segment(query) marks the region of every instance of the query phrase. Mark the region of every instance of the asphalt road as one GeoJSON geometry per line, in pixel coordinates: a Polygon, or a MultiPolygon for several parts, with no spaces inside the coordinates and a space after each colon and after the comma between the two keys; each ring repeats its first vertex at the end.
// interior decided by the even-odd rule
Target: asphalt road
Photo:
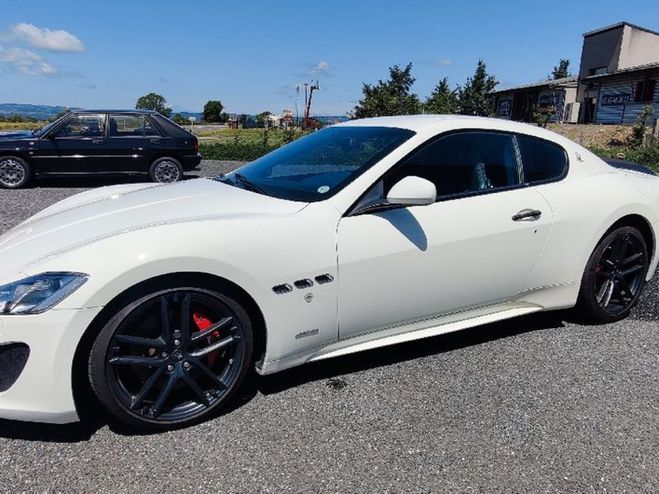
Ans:
{"type": "MultiPolygon", "coordinates": [[[[85,423],[61,426],[0,421],[0,491],[119,491],[316,492],[447,492],[451,491],[524,492],[659,492],[659,284],[651,283],[631,319],[613,325],[583,326],[572,321],[568,313],[536,315],[403,345],[309,365],[264,378],[252,378],[242,396],[242,405],[220,417],[192,428],[158,435],[134,435],[107,424],[102,416],[85,423]]],[[[81,180],[72,185],[63,181],[43,181],[35,188],[19,191],[0,191],[0,232],[50,204],[90,186],[109,184],[114,181],[81,180]]],[[[230,163],[205,162],[202,173],[209,175],[232,168],[230,163]]]]}

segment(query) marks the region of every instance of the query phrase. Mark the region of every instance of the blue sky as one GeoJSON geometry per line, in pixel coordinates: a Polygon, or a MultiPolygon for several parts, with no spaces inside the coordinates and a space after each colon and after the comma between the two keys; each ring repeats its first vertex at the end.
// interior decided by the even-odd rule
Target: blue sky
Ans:
{"type": "Polygon", "coordinates": [[[175,1],[3,0],[0,15],[0,102],[45,104],[84,107],[132,108],[138,96],[153,91],[163,94],[175,111],[200,111],[207,99],[221,99],[227,111],[253,113],[268,110],[278,113],[295,105],[295,84],[319,78],[322,90],[315,95],[314,113],[341,115],[352,108],[361,95],[361,84],[387,77],[388,66],[412,62],[417,81],[413,89],[424,98],[441,78],[448,77],[452,85],[461,83],[472,73],[479,57],[504,86],[542,80],[562,56],[571,59],[573,71],[578,67],[583,32],[624,20],[659,31],[659,10],[656,0],[536,1],[444,1],[386,0],[222,1],[200,0],[175,1]]]}

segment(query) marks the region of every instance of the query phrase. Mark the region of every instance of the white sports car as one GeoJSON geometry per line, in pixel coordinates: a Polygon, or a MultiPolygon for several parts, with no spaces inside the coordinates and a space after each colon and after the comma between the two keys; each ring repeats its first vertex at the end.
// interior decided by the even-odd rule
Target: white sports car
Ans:
{"type": "Polygon", "coordinates": [[[190,424],[209,417],[231,401],[251,367],[265,375],[308,362],[445,333],[539,311],[576,307],[592,321],[611,322],[626,316],[657,267],[656,234],[659,229],[659,178],[642,167],[608,164],[580,146],[549,131],[519,123],[473,117],[411,116],[352,121],[313,133],[224,176],[165,185],[143,184],[111,186],[79,194],[49,207],[0,237],[0,418],[64,423],[78,420],[77,398],[90,389],[111,415],[135,428],[161,429],[190,424]]]}

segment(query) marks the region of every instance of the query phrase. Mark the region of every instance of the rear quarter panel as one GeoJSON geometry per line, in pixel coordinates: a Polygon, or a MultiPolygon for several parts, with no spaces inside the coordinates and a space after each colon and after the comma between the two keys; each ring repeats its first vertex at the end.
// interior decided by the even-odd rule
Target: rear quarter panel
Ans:
{"type": "MultiPolygon", "coordinates": [[[[575,289],[570,291],[569,300],[558,305],[569,306],[575,303],[585,267],[589,258],[604,235],[618,220],[629,215],[639,215],[647,219],[655,232],[659,226],[657,192],[644,194],[639,189],[637,177],[631,174],[603,168],[599,173],[585,174],[577,174],[568,177],[565,181],[539,186],[538,190],[547,200],[553,211],[555,221],[550,237],[543,253],[529,279],[529,290],[556,285],[572,285],[575,289]]],[[[656,268],[657,256],[653,256],[648,278],[652,276],[656,268]]]]}

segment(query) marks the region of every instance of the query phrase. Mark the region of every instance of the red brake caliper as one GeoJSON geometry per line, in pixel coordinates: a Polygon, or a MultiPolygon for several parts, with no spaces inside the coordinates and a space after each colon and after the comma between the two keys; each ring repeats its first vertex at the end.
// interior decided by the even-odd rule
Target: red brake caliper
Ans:
{"type": "MultiPolygon", "coordinates": [[[[197,312],[193,312],[193,319],[199,331],[203,331],[209,328],[213,324],[212,321],[203,315],[197,312]]],[[[218,351],[207,354],[208,363],[211,368],[215,366],[218,355],[218,351]]],[[[207,337],[208,344],[211,344],[215,340],[219,338],[220,334],[218,330],[217,330],[207,337]]]]}

